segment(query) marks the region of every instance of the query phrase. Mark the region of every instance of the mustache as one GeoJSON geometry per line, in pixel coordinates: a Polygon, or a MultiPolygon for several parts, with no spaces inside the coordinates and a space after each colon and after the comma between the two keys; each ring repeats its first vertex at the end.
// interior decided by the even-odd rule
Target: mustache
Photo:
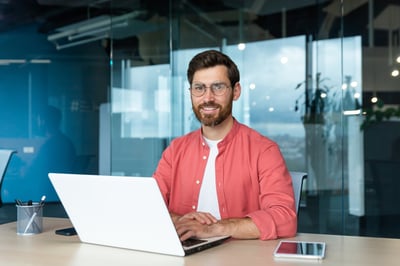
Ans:
{"type": "Polygon", "coordinates": [[[205,108],[210,107],[218,108],[222,107],[220,105],[213,102],[209,102],[201,104],[197,107],[201,108],[205,108]]]}

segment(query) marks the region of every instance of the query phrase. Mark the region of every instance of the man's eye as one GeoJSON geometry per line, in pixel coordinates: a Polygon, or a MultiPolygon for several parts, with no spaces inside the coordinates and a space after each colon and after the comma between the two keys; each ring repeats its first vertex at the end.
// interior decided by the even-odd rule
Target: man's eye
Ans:
{"type": "Polygon", "coordinates": [[[194,90],[200,91],[204,90],[204,86],[194,86],[194,90]]]}
{"type": "Polygon", "coordinates": [[[213,84],[212,87],[213,90],[219,90],[223,89],[224,85],[223,87],[223,84],[213,84]]]}

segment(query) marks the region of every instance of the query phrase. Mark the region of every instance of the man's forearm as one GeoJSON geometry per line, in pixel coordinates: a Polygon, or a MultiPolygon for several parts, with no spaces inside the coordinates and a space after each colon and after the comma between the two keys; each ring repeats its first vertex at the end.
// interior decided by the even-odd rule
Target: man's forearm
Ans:
{"type": "Polygon", "coordinates": [[[210,226],[215,227],[215,233],[219,235],[228,235],[234,238],[241,239],[255,239],[260,237],[260,233],[258,229],[254,223],[250,218],[233,218],[231,219],[224,219],[219,221],[215,224],[210,226]]]}
{"type": "Polygon", "coordinates": [[[175,224],[177,220],[181,217],[180,215],[170,212],[170,215],[173,222],[175,224]]]}
{"type": "Polygon", "coordinates": [[[173,213],[170,213],[172,219],[176,227],[178,224],[178,233],[181,235],[191,231],[191,237],[197,237],[201,238],[208,237],[223,236],[227,235],[239,239],[256,239],[260,237],[260,233],[258,229],[254,223],[251,218],[232,218],[219,220],[215,220],[215,222],[205,223],[200,223],[199,218],[195,218],[199,213],[188,214],[185,216],[181,216],[173,213]],[[182,219],[182,217],[189,217],[190,218],[182,219]]]}

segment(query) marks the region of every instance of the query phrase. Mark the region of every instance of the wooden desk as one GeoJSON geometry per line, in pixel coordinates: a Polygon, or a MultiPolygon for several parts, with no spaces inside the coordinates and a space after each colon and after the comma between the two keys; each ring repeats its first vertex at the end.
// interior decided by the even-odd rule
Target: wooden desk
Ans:
{"type": "Polygon", "coordinates": [[[200,266],[209,265],[245,266],[270,265],[310,265],[314,264],[333,265],[369,265],[373,266],[382,265],[386,266],[399,265],[400,239],[392,239],[361,237],[339,236],[311,234],[299,234],[295,239],[304,240],[325,241],[327,245],[326,258],[320,262],[311,260],[274,260],[272,253],[279,240],[268,241],[250,240],[231,240],[219,246],[184,258],[101,246],[81,243],[77,236],[62,236],[54,234],[54,230],[71,226],[69,219],[53,218],[44,218],[44,232],[40,234],[31,236],[20,236],[16,234],[16,222],[0,225],[0,261],[2,265],[12,266],[17,265],[37,265],[44,266],[49,265],[54,266],[71,265],[75,266],[82,265],[86,266],[91,265],[147,265],[152,266],[161,265],[165,266],[172,265],[200,266]]]}

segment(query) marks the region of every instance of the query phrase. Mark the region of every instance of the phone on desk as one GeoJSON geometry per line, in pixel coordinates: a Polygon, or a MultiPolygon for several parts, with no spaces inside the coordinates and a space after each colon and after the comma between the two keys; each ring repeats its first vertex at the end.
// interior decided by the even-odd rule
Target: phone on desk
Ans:
{"type": "Polygon", "coordinates": [[[77,233],[74,227],[70,227],[70,228],[59,229],[54,232],[59,235],[70,236],[76,235],[77,233]]]}
{"type": "Polygon", "coordinates": [[[295,258],[306,259],[323,259],[325,256],[326,243],[322,242],[298,241],[293,241],[283,240],[279,242],[279,243],[274,252],[274,256],[277,258],[292,258],[297,259],[295,258]]]}

